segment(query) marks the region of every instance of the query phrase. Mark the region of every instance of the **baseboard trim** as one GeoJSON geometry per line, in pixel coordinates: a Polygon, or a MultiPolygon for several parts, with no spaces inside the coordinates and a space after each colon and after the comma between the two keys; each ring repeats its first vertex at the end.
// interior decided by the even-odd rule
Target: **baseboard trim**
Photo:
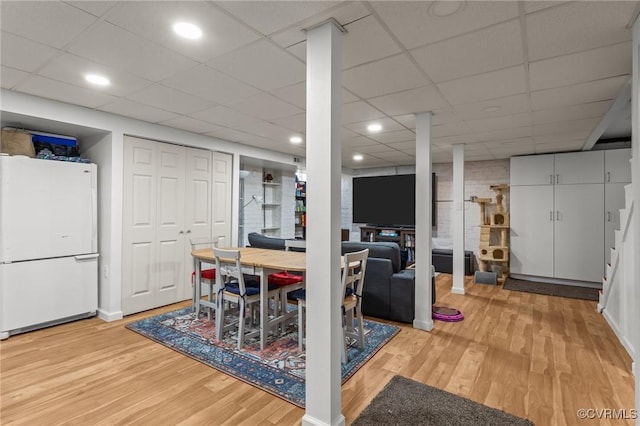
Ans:
{"type": "Polygon", "coordinates": [[[100,309],[98,309],[97,314],[98,318],[99,318],[106,322],[111,322],[123,319],[123,313],[122,311],[110,312],[100,309]]]}
{"type": "Polygon", "coordinates": [[[343,426],[347,423],[345,417],[341,414],[337,420],[333,423],[327,423],[320,420],[306,413],[301,420],[301,424],[304,426],[343,426]]]}
{"type": "Polygon", "coordinates": [[[566,285],[582,287],[591,288],[602,289],[602,283],[594,282],[589,282],[574,280],[563,279],[548,277],[526,275],[520,274],[510,273],[509,276],[518,279],[536,282],[541,282],[562,285],[566,285]]]}
{"type": "Polygon", "coordinates": [[[433,330],[434,326],[433,320],[432,319],[428,321],[423,321],[414,319],[413,324],[413,328],[429,331],[433,330]]]}

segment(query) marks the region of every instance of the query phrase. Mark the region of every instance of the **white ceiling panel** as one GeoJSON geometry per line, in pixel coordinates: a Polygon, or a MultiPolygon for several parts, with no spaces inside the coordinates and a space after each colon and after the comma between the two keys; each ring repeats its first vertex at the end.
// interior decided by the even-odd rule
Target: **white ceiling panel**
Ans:
{"type": "Polygon", "coordinates": [[[65,3],[89,13],[97,17],[104,15],[107,11],[114,7],[118,3],[112,1],[88,0],[84,1],[66,1],[65,3]]]}
{"type": "Polygon", "coordinates": [[[507,140],[493,141],[486,141],[476,145],[482,145],[488,149],[507,148],[511,148],[517,146],[521,147],[524,146],[529,146],[535,143],[533,137],[528,137],[524,138],[520,138],[507,140]]]}
{"type": "Polygon", "coordinates": [[[353,123],[345,124],[344,127],[362,135],[377,139],[376,137],[384,133],[398,130],[402,130],[404,128],[399,123],[389,118],[379,118],[381,119],[369,120],[362,122],[353,123]],[[367,128],[370,124],[374,124],[374,123],[382,125],[382,129],[378,132],[370,132],[367,128]]]}
{"type": "Polygon", "coordinates": [[[483,118],[489,118],[526,112],[530,110],[529,102],[529,98],[526,93],[516,95],[476,102],[463,104],[455,106],[455,110],[459,117],[463,119],[468,120],[483,118]]]}
{"type": "Polygon", "coordinates": [[[205,99],[222,104],[235,102],[261,92],[259,90],[205,65],[199,65],[199,66],[173,75],[173,76],[162,81],[162,84],[205,99]]]}
{"type": "Polygon", "coordinates": [[[235,112],[232,108],[220,105],[206,110],[191,114],[192,117],[198,119],[215,124],[226,127],[241,129],[245,126],[257,123],[259,120],[241,113],[235,112]]]}
{"type": "Polygon", "coordinates": [[[428,81],[424,76],[404,54],[391,57],[349,69],[343,73],[343,85],[352,92],[363,98],[370,98],[396,92],[415,88],[426,85],[428,81]]]}
{"type": "Polygon", "coordinates": [[[29,73],[11,68],[7,67],[3,65],[0,72],[1,87],[5,89],[11,89],[19,83],[29,75],[29,73]]]}
{"type": "Polygon", "coordinates": [[[377,141],[364,136],[358,136],[351,138],[347,139],[343,139],[343,145],[348,147],[355,148],[363,146],[380,145],[377,141]]]}
{"type": "Polygon", "coordinates": [[[637,2],[633,1],[590,1],[586,2],[570,2],[557,7],[547,9],[526,16],[529,60],[535,60],[567,54],[630,40],[631,36],[630,31],[626,28],[637,2]]]}
{"type": "Polygon", "coordinates": [[[111,101],[117,98],[110,95],[94,90],[79,87],[54,80],[38,76],[32,76],[19,84],[14,88],[18,91],[42,97],[47,98],[91,108],[93,108],[111,101]]]}
{"type": "Polygon", "coordinates": [[[180,116],[158,123],[167,126],[182,129],[194,133],[203,134],[214,131],[220,128],[220,127],[213,124],[198,120],[185,116],[180,116]]]}
{"type": "Polygon", "coordinates": [[[568,121],[586,118],[599,118],[604,116],[614,102],[610,100],[606,101],[603,101],[565,107],[559,108],[548,109],[532,112],[533,124],[540,124],[551,123],[561,121],[568,121]]]}
{"type": "Polygon", "coordinates": [[[229,52],[258,39],[259,35],[209,2],[185,1],[168,1],[146,2],[134,1],[130,2],[122,2],[108,14],[107,21],[190,58],[202,63],[222,54],[229,52]],[[198,26],[203,31],[203,36],[197,40],[188,40],[180,37],[175,34],[171,26],[177,22],[189,22],[198,26]]]}
{"type": "Polygon", "coordinates": [[[306,80],[306,67],[298,60],[266,40],[261,40],[255,43],[209,61],[208,65],[262,90],[269,91],[306,80]]]}
{"type": "Polygon", "coordinates": [[[434,125],[432,128],[432,135],[436,138],[448,136],[461,135],[472,133],[470,129],[464,122],[459,121],[457,122],[452,122],[444,124],[438,125],[434,125]]]}
{"type": "Polygon", "coordinates": [[[416,136],[414,132],[405,129],[401,130],[381,133],[375,134],[370,135],[369,137],[378,141],[379,142],[387,144],[393,143],[404,142],[408,141],[409,142],[415,144],[415,140],[416,136]]]}
{"type": "Polygon", "coordinates": [[[400,48],[373,16],[368,17],[358,20],[346,26],[347,33],[343,37],[343,69],[347,69],[360,64],[378,59],[395,54],[400,52],[400,48]]]}
{"type": "Polygon", "coordinates": [[[358,101],[350,103],[344,104],[342,114],[343,124],[347,124],[367,120],[372,120],[384,117],[384,114],[362,101],[358,101]]]}
{"type": "Polygon", "coordinates": [[[435,2],[404,2],[400,8],[396,1],[382,1],[380,2],[372,2],[371,5],[404,45],[408,49],[446,39],[517,17],[518,13],[518,7],[516,2],[496,2],[474,1],[458,2],[462,4],[462,9],[455,13],[445,17],[437,16],[439,5],[435,2]]]}
{"type": "Polygon", "coordinates": [[[281,143],[290,143],[289,138],[294,135],[295,132],[264,121],[259,121],[246,126],[243,126],[241,130],[247,133],[260,136],[281,143]]]}
{"type": "Polygon", "coordinates": [[[5,66],[24,71],[31,72],[35,71],[53,57],[58,51],[53,48],[43,44],[31,41],[22,37],[16,36],[3,30],[0,37],[1,46],[0,51],[1,59],[1,63],[5,66]]]}
{"type": "Polygon", "coordinates": [[[584,140],[568,140],[568,141],[548,143],[536,143],[534,148],[536,154],[538,154],[564,152],[577,151],[581,149],[584,143],[584,140]]]}
{"type": "Polygon", "coordinates": [[[523,127],[507,129],[496,130],[488,132],[478,132],[474,134],[474,138],[479,141],[505,140],[510,139],[516,139],[525,137],[529,137],[533,135],[533,131],[531,126],[523,127]]]}
{"type": "Polygon", "coordinates": [[[263,34],[268,35],[282,29],[290,26],[295,23],[306,19],[325,10],[333,7],[339,4],[339,2],[331,1],[258,1],[226,1],[216,3],[238,18],[254,28],[263,34]]]}
{"type": "Polygon", "coordinates": [[[382,157],[387,154],[397,154],[401,152],[383,144],[375,143],[377,144],[362,146],[357,149],[361,153],[374,154],[378,154],[377,157],[382,157]]]}
{"type": "Polygon", "coordinates": [[[434,139],[434,144],[440,146],[450,146],[456,144],[460,144],[473,143],[479,141],[475,134],[471,133],[471,134],[456,135],[448,136],[441,136],[434,139]]]}
{"type": "Polygon", "coordinates": [[[535,125],[533,127],[533,135],[541,135],[550,134],[555,135],[565,133],[569,133],[583,135],[589,134],[598,123],[601,120],[598,118],[588,118],[586,119],[558,122],[535,125]]]}
{"type": "Polygon", "coordinates": [[[532,125],[532,117],[530,113],[522,113],[520,114],[515,114],[506,116],[473,120],[467,120],[466,123],[473,131],[480,132],[485,132],[495,130],[519,127],[524,127],[532,125]]]}
{"type": "Polygon", "coordinates": [[[92,24],[96,21],[96,17],[79,9],[62,2],[46,1],[1,1],[1,24],[2,30],[57,48],[62,48],[73,40],[92,24]]]}
{"type": "Polygon", "coordinates": [[[177,114],[167,111],[149,106],[136,103],[126,99],[119,99],[97,108],[103,111],[134,118],[140,120],[155,123],[164,122],[172,118],[177,117],[177,114]]]}
{"type": "Polygon", "coordinates": [[[326,10],[319,13],[298,23],[294,26],[270,35],[270,39],[277,43],[282,47],[288,47],[306,40],[306,34],[304,30],[312,26],[331,18],[335,19],[339,23],[344,26],[352,22],[369,15],[370,13],[362,3],[349,1],[350,2],[343,2],[339,5],[326,10]]]}
{"type": "Polygon", "coordinates": [[[631,45],[630,41],[618,44],[604,47],[569,55],[531,62],[529,70],[530,74],[531,90],[539,90],[556,87],[623,75],[630,75],[632,71],[631,45]]]}
{"type": "Polygon", "coordinates": [[[525,13],[532,13],[544,9],[557,6],[567,2],[563,1],[526,1],[523,2],[525,13]]]}
{"type": "Polygon", "coordinates": [[[61,81],[74,85],[120,97],[125,96],[133,91],[139,90],[152,84],[150,81],[121,70],[117,70],[105,65],[99,64],[88,59],[65,53],[57,56],[43,67],[38,73],[42,76],[61,81]],[[99,87],[92,85],[86,81],[84,77],[87,74],[97,74],[107,76],[111,83],[107,86],[99,87]]]}
{"type": "Polygon", "coordinates": [[[234,109],[248,115],[265,120],[271,120],[298,114],[303,112],[303,110],[293,105],[280,100],[267,93],[261,93],[231,105],[234,109]]]}
{"type": "Polygon", "coordinates": [[[588,103],[614,99],[617,95],[619,91],[629,80],[629,76],[620,76],[562,87],[553,89],[547,89],[539,91],[533,91],[531,94],[531,102],[533,111],[588,103]]]}
{"type": "Polygon", "coordinates": [[[447,102],[443,98],[434,85],[430,85],[415,89],[391,94],[369,99],[369,102],[385,113],[387,115],[391,116],[429,111],[448,106],[447,102]]]}
{"type": "Polygon", "coordinates": [[[304,113],[295,115],[278,119],[272,120],[273,123],[288,129],[294,130],[300,133],[305,133],[306,129],[306,113],[304,113]]]}
{"type": "Polygon", "coordinates": [[[216,130],[206,133],[206,135],[220,139],[235,142],[242,142],[252,135],[250,135],[244,132],[237,130],[225,127],[218,127],[216,130]]]}
{"type": "Polygon", "coordinates": [[[306,83],[304,80],[303,82],[288,86],[273,90],[269,93],[278,98],[296,106],[301,109],[306,109],[306,83]]]}
{"type": "Polygon", "coordinates": [[[159,81],[181,71],[194,67],[198,63],[194,61],[135,35],[106,22],[102,22],[94,26],[71,46],[68,51],[77,55],[117,69],[122,69],[138,76],[154,81],[159,81]]]}
{"type": "Polygon", "coordinates": [[[526,92],[525,75],[523,65],[473,76],[437,84],[444,97],[452,104],[456,105],[473,102],[477,102],[485,100],[499,98],[526,92]]]}
{"type": "Polygon", "coordinates": [[[415,153],[416,142],[414,137],[414,140],[409,140],[401,142],[391,142],[387,143],[388,145],[389,146],[397,150],[401,150],[405,152],[408,151],[415,153]]]}
{"type": "Polygon", "coordinates": [[[180,114],[188,114],[216,106],[215,103],[203,99],[160,84],[153,84],[129,96],[128,99],[147,105],[152,106],[180,114]]]}
{"type": "Polygon", "coordinates": [[[520,24],[519,20],[512,20],[507,22],[413,50],[411,53],[419,64],[434,82],[441,82],[514,66],[523,63],[522,42],[520,24]]]}

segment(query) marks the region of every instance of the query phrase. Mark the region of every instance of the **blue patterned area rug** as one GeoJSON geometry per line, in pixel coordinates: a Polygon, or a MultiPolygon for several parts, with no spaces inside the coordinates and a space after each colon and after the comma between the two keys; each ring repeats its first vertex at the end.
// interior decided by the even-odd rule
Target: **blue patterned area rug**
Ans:
{"type": "MultiPolygon", "coordinates": [[[[215,328],[214,321],[208,321],[206,316],[196,319],[191,306],[174,311],[144,319],[128,324],[127,328],[179,352],[303,408],[305,404],[305,352],[298,349],[297,330],[295,325],[291,327],[278,339],[270,337],[265,351],[260,351],[258,339],[249,339],[242,350],[237,350],[237,342],[230,336],[221,341],[215,340],[215,328]]],[[[354,344],[348,348],[349,362],[342,365],[342,384],[347,380],[399,331],[399,327],[365,319],[366,340],[365,348],[361,350],[354,344]]]]}

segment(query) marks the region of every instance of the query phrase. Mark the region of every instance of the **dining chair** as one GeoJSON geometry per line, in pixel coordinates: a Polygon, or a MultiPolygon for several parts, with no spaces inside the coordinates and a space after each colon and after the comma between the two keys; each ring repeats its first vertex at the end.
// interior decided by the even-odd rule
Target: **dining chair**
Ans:
{"type": "MultiPolygon", "coordinates": [[[[201,305],[207,307],[208,313],[208,319],[211,320],[212,314],[212,310],[215,309],[215,300],[214,300],[216,292],[214,291],[216,274],[216,268],[201,269],[200,280],[202,284],[206,284],[208,286],[206,303],[201,305]]],[[[213,248],[217,246],[217,242],[215,239],[208,237],[195,237],[190,239],[191,249],[193,250],[205,248],[213,248]]],[[[194,268],[191,275],[191,282],[192,286],[196,285],[195,281],[196,269],[196,264],[197,260],[194,259],[194,268]]],[[[193,301],[195,305],[195,291],[194,294],[194,299],[193,301]]],[[[200,313],[196,313],[196,317],[200,313]]]]}
{"type": "MultiPolygon", "coordinates": [[[[221,249],[213,247],[217,273],[216,278],[217,293],[216,300],[216,333],[218,340],[222,339],[225,331],[237,328],[237,348],[241,350],[246,338],[260,335],[259,327],[245,333],[246,321],[250,318],[251,325],[255,325],[255,308],[260,308],[260,287],[245,286],[245,277],[242,272],[240,251],[236,249],[221,249]],[[238,308],[238,319],[225,325],[226,302],[236,304],[238,308]],[[251,314],[247,319],[247,308],[251,314]]],[[[268,304],[271,299],[275,307],[279,302],[280,289],[276,286],[268,285],[268,304]]]]}
{"type": "MultiPolygon", "coordinates": [[[[361,306],[362,306],[362,293],[364,285],[364,279],[369,250],[369,248],[361,251],[343,254],[344,264],[341,275],[341,284],[343,299],[341,309],[343,333],[343,344],[341,358],[342,363],[348,362],[347,349],[348,343],[347,339],[352,338],[356,340],[360,349],[364,349],[365,335],[364,324],[361,306]]],[[[306,310],[306,292],[303,288],[292,293],[290,297],[296,297],[298,304],[298,317],[299,349],[303,351],[305,344],[306,310]]]]}
{"type": "MultiPolygon", "coordinates": [[[[301,275],[293,274],[286,271],[282,271],[275,274],[271,274],[269,277],[269,283],[277,285],[280,287],[280,314],[286,314],[288,300],[296,301],[296,299],[291,299],[290,294],[295,291],[304,288],[304,277],[301,275]]],[[[285,251],[306,251],[306,240],[285,240],[285,251]]]]}

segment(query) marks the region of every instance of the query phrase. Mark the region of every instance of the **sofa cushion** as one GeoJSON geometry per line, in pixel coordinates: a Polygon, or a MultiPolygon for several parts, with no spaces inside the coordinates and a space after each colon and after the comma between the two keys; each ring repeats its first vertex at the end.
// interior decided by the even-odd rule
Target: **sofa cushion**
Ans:
{"type": "Polygon", "coordinates": [[[259,248],[279,250],[285,250],[285,239],[266,236],[256,232],[248,233],[248,239],[250,246],[259,248]]]}
{"type": "Polygon", "coordinates": [[[349,253],[369,249],[369,258],[385,258],[391,260],[393,272],[399,272],[401,269],[400,249],[398,244],[393,242],[346,242],[342,242],[342,254],[349,253]]]}

